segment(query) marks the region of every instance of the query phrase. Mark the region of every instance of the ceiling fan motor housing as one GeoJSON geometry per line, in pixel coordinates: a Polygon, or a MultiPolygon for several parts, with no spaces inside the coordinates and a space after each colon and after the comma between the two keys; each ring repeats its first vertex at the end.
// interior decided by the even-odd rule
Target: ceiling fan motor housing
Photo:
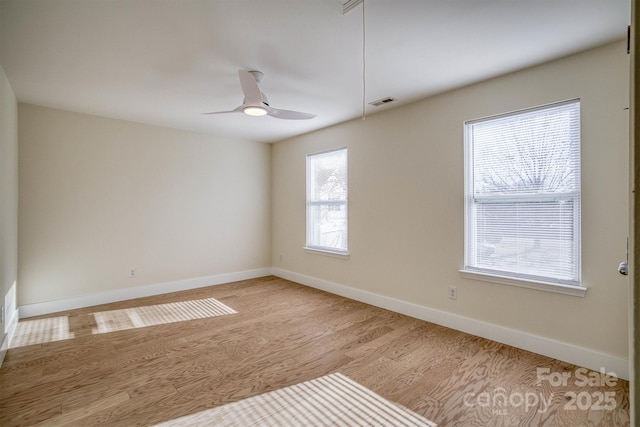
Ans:
{"type": "Polygon", "coordinates": [[[249,73],[253,76],[257,83],[260,83],[264,75],[262,72],[256,70],[248,71],[248,73],[249,73]]]}

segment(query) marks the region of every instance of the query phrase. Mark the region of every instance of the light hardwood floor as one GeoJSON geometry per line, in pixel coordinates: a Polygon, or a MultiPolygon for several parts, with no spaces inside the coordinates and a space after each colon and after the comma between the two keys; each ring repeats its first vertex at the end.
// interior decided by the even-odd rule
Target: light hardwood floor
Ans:
{"type": "Polygon", "coordinates": [[[96,425],[131,426],[158,423],[326,375],[339,372],[393,402],[398,403],[443,426],[629,426],[628,382],[605,377],[566,363],[337,296],[274,277],[256,279],[71,311],[43,317],[67,316],[73,338],[10,349],[0,370],[0,426],[55,425],[91,426],[96,425]],[[234,314],[100,334],[92,333],[96,325],[91,313],[212,297],[238,311],[234,314]],[[539,369],[546,369],[550,376],[542,378],[539,369]],[[592,385],[581,385],[587,377],[592,385]]]}

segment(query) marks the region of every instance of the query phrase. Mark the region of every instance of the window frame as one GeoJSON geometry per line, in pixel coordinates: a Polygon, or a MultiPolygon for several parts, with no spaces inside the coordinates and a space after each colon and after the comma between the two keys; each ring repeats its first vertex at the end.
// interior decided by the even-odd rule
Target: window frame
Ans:
{"type": "MultiPolygon", "coordinates": [[[[472,240],[477,237],[474,231],[477,224],[474,220],[475,208],[479,203],[495,202],[503,202],[511,197],[517,197],[513,194],[487,195],[474,195],[474,178],[473,139],[471,133],[471,129],[474,124],[541,111],[577,103],[579,113],[581,109],[581,102],[579,98],[567,100],[468,121],[464,122],[464,254],[464,267],[460,271],[464,278],[479,280],[576,296],[584,297],[587,289],[582,283],[581,268],[582,261],[581,234],[581,204],[582,190],[580,184],[582,180],[580,166],[578,170],[578,185],[576,190],[570,192],[529,195],[517,195],[519,201],[544,201],[564,199],[572,199],[574,210],[572,250],[578,262],[573,271],[578,280],[560,280],[547,277],[521,273],[516,271],[493,270],[485,267],[478,267],[475,261],[477,253],[473,253],[470,248],[473,244],[472,240]]],[[[582,141],[580,136],[580,146],[578,150],[578,166],[581,162],[582,141]]],[[[580,118],[577,125],[581,127],[580,118]]]]}
{"type": "Polygon", "coordinates": [[[339,148],[306,154],[306,182],[305,245],[303,249],[307,252],[312,253],[347,259],[349,258],[349,221],[348,194],[349,190],[348,185],[348,147],[339,148]],[[344,199],[325,200],[313,199],[309,196],[312,194],[311,164],[311,160],[316,157],[333,154],[339,152],[344,152],[346,193],[344,199]],[[344,206],[345,211],[346,239],[346,249],[341,249],[336,247],[320,245],[314,242],[313,233],[314,229],[313,224],[313,211],[311,207],[326,206],[332,211],[336,207],[340,208],[344,206]]]}

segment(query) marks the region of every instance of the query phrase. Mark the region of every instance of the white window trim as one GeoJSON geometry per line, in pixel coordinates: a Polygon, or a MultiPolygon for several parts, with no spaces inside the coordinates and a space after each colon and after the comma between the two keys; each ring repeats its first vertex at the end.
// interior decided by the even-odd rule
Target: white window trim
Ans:
{"type": "MultiPolygon", "coordinates": [[[[541,280],[502,275],[491,271],[483,270],[475,270],[468,267],[459,270],[463,278],[468,279],[494,283],[543,291],[579,297],[585,297],[588,289],[583,285],[581,277],[581,272],[579,270],[580,282],[573,284],[566,284],[541,280]]],[[[465,152],[464,168],[465,176],[465,186],[464,190],[465,198],[469,196],[469,176],[470,158],[467,152],[468,146],[467,124],[490,118],[511,115],[515,113],[542,109],[554,105],[559,105],[565,103],[580,102],[579,98],[569,100],[515,111],[465,122],[465,144],[464,148],[465,152]]],[[[468,205],[466,201],[464,205],[465,229],[464,233],[465,245],[465,254],[464,252],[465,266],[467,261],[467,243],[468,211],[468,205]]],[[[578,191],[576,196],[581,199],[581,191],[578,191]]]]}
{"type": "MultiPolygon", "coordinates": [[[[307,243],[303,248],[304,251],[308,253],[321,255],[344,259],[349,259],[348,242],[347,245],[347,250],[342,250],[330,247],[311,245],[308,242],[309,225],[308,210],[310,205],[326,205],[330,204],[337,205],[343,205],[346,207],[347,215],[347,231],[349,227],[349,222],[348,189],[347,187],[347,200],[309,201],[307,198],[305,210],[305,239],[307,243]]],[[[309,157],[312,156],[335,152],[344,150],[348,150],[348,146],[314,153],[307,154],[307,166],[309,157]]],[[[305,177],[306,183],[306,193],[305,197],[308,197],[309,192],[308,171],[308,165],[305,172],[308,175],[305,177]]],[[[348,163],[347,165],[347,175],[348,173],[348,163]]],[[[348,184],[348,174],[347,176],[347,186],[348,184]]]]}
{"type": "Polygon", "coordinates": [[[344,259],[349,259],[351,254],[347,251],[339,251],[332,248],[312,247],[306,246],[302,248],[308,253],[321,255],[344,259]]]}
{"type": "Polygon", "coordinates": [[[584,286],[568,285],[557,283],[553,283],[528,279],[524,279],[498,275],[464,269],[459,271],[463,278],[489,282],[518,287],[526,288],[543,291],[550,292],[579,297],[585,297],[588,289],[584,286]]]}

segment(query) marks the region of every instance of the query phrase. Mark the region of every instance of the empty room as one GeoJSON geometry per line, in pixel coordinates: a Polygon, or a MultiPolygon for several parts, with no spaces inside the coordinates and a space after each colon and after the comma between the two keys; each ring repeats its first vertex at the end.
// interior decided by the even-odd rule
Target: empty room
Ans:
{"type": "Polygon", "coordinates": [[[633,426],[637,411],[637,287],[635,280],[635,173],[635,42],[633,0],[306,0],[0,0],[0,426],[633,426]]]}

